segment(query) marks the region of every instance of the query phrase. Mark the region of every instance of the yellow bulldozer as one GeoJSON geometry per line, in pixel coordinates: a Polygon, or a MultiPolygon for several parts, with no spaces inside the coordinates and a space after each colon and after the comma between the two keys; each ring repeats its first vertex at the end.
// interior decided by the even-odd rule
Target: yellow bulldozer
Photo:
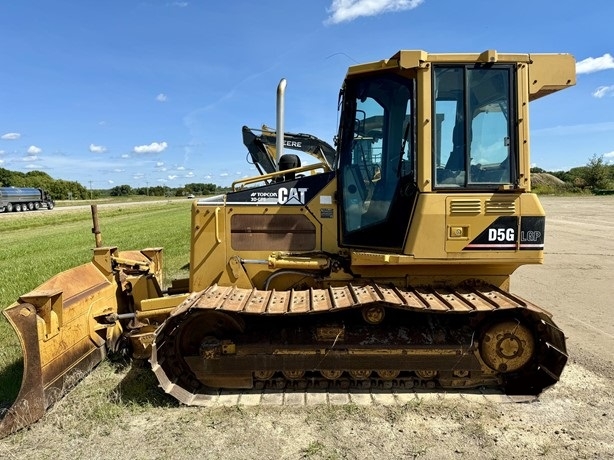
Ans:
{"type": "Polygon", "coordinates": [[[565,339],[548,312],[510,292],[510,276],[520,265],[543,263],[545,215],[536,195],[531,193],[528,102],[575,84],[575,60],[569,54],[506,54],[491,50],[473,54],[437,54],[405,49],[384,60],[350,67],[339,94],[339,129],[334,148],[306,134],[284,138],[283,120],[284,79],[278,90],[277,131],[263,130],[260,135],[244,129],[244,139],[260,174],[234,183],[227,194],[196,199],[191,206],[191,243],[189,279],[162,281],[162,248],[120,252],[116,247],[95,247],[92,262],[60,273],[20,298],[4,312],[17,333],[23,349],[24,373],[19,396],[0,422],[0,435],[6,435],[38,420],[61,395],[70,380],[89,371],[110,352],[129,351],[135,358],[148,359],[162,389],[186,405],[203,404],[221,389],[396,389],[401,392],[415,388],[450,389],[492,388],[512,394],[536,395],[557,381],[567,361],[565,339]],[[301,156],[283,153],[288,146],[312,154],[315,161],[301,165],[301,156]]]}

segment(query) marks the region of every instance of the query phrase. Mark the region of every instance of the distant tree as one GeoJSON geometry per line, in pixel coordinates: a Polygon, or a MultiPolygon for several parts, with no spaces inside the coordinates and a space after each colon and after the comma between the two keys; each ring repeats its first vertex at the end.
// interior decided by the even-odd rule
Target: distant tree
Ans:
{"type": "Polygon", "coordinates": [[[26,173],[25,172],[25,177],[29,179],[35,180],[52,181],[54,180],[50,175],[42,171],[37,170],[33,170],[26,173]]]}
{"type": "Polygon", "coordinates": [[[104,197],[107,196],[107,192],[105,190],[95,189],[90,189],[92,190],[87,190],[87,197],[91,199],[99,199],[104,197]]]}
{"type": "Polygon", "coordinates": [[[0,168],[0,186],[7,187],[11,186],[12,176],[13,176],[13,172],[4,168],[0,168]]]}
{"type": "Polygon", "coordinates": [[[184,186],[186,193],[192,193],[196,195],[205,195],[214,194],[216,190],[217,186],[215,184],[207,183],[189,183],[184,186]]]}
{"type": "Polygon", "coordinates": [[[10,187],[12,186],[17,187],[23,187],[27,186],[24,180],[26,174],[19,172],[15,171],[11,171],[0,167],[0,181],[4,187],[10,187]]]}
{"type": "Polygon", "coordinates": [[[149,188],[149,195],[152,196],[165,196],[169,194],[170,188],[166,186],[154,186],[149,188]]]}
{"type": "Polygon", "coordinates": [[[133,194],[131,186],[125,184],[123,185],[113,187],[110,191],[110,195],[113,196],[127,196],[133,194]]]}
{"type": "Polygon", "coordinates": [[[532,167],[530,170],[531,173],[546,173],[546,170],[543,169],[539,167],[532,167]]]}
{"type": "Polygon", "coordinates": [[[187,183],[189,184],[185,184],[184,188],[187,193],[191,193],[196,194],[198,195],[203,193],[204,185],[203,183],[187,183]]]}
{"type": "Polygon", "coordinates": [[[574,177],[568,172],[570,171],[551,171],[549,173],[565,182],[569,183],[573,183],[574,177]]]}
{"type": "Polygon", "coordinates": [[[69,199],[78,200],[87,199],[89,195],[87,189],[79,183],[75,181],[56,180],[49,184],[47,189],[53,198],[58,199],[69,199]]]}
{"type": "Polygon", "coordinates": [[[35,170],[25,173],[23,179],[24,185],[27,185],[28,187],[41,188],[46,190],[50,190],[55,181],[53,178],[46,173],[42,171],[35,170]]]}
{"type": "Polygon", "coordinates": [[[16,171],[11,171],[0,167],[0,184],[3,186],[26,187],[41,188],[47,190],[54,199],[83,199],[87,198],[87,190],[80,183],[73,181],[56,180],[46,173],[42,171],[35,170],[24,173],[16,171]]]}
{"type": "Polygon", "coordinates": [[[594,189],[605,189],[609,187],[609,171],[607,166],[604,162],[603,155],[599,156],[595,154],[591,158],[585,168],[583,178],[587,187],[594,189]]]}

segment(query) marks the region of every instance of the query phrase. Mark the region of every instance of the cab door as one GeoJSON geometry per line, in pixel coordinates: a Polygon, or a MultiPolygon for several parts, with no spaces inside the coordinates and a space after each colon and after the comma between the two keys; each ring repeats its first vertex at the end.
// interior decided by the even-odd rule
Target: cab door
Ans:
{"type": "Polygon", "coordinates": [[[402,251],[416,197],[415,177],[414,80],[400,77],[394,73],[347,80],[344,94],[339,167],[339,189],[341,209],[341,246],[356,247],[381,248],[402,251]]]}

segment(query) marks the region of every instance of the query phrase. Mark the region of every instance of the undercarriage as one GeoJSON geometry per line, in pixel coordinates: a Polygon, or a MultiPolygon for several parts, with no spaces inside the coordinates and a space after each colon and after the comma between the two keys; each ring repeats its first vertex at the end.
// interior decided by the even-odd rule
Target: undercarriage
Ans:
{"type": "Polygon", "coordinates": [[[567,359],[563,334],[551,321],[548,313],[525,301],[488,285],[447,289],[402,289],[370,284],[295,291],[264,291],[215,286],[190,296],[158,330],[154,341],[151,362],[162,388],[185,404],[198,404],[199,395],[207,395],[220,389],[284,388],[389,389],[439,388],[443,389],[496,388],[511,394],[535,395],[558,380],[567,359]]]}

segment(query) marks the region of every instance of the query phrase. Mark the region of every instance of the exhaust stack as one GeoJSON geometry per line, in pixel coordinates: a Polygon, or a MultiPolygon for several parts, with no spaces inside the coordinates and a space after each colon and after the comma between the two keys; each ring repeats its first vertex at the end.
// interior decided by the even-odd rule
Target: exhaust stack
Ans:
{"type": "Polygon", "coordinates": [[[276,132],[276,169],[279,170],[279,160],[283,154],[284,140],[284,128],[285,106],[285,99],[286,79],[282,77],[277,89],[276,132]]]}

